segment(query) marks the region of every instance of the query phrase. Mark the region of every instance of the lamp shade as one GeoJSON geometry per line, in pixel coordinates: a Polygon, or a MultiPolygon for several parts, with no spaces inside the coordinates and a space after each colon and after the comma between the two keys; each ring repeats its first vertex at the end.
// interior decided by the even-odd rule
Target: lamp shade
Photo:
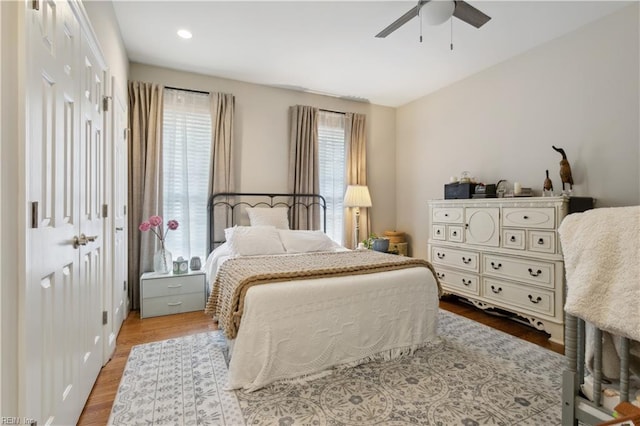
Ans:
{"type": "Polygon", "coordinates": [[[430,25],[438,25],[447,21],[453,14],[455,7],[454,1],[450,0],[432,0],[422,6],[423,9],[421,15],[423,15],[426,23],[430,25]]]}
{"type": "Polygon", "coordinates": [[[372,204],[368,188],[366,185],[349,185],[346,191],[344,201],[344,207],[371,207],[372,204]]]}

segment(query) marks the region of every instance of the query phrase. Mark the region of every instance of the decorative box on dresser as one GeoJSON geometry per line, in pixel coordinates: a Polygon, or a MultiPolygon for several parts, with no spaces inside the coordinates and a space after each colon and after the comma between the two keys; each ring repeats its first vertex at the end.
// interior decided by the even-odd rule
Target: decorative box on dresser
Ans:
{"type": "Polygon", "coordinates": [[[152,272],[143,273],[140,280],[141,302],[140,317],[145,318],[200,310],[204,310],[205,305],[206,279],[204,271],[197,270],[182,274],[159,274],[152,272]]]}
{"type": "Polygon", "coordinates": [[[583,211],[593,206],[593,199],[584,197],[561,197],[532,197],[450,200],[429,200],[429,213],[431,220],[430,237],[428,243],[428,255],[445,292],[463,297],[482,309],[497,308],[514,313],[535,327],[550,334],[550,340],[564,345],[564,264],[557,230],[563,218],[571,212],[583,211]]]}

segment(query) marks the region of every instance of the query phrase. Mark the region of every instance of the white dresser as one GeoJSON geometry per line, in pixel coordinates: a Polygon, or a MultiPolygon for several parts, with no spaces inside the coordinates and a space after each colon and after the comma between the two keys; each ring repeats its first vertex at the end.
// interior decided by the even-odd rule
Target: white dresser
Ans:
{"type": "Polygon", "coordinates": [[[584,211],[593,201],[589,198],[571,199],[567,197],[524,197],[512,198],[450,200],[429,200],[430,232],[428,252],[429,259],[434,266],[445,292],[462,296],[481,309],[498,308],[514,313],[535,327],[550,334],[550,341],[564,344],[564,264],[557,229],[563,218],[571,211],[584,211]]]}
{"type": "Polygon", "coordinates": [[[140,314],[141,318],[145,318],[200,310],[204,310],[205,305],[206,277],[204,271],[190,271],[185,274],[158,274],[151,272],[143,273],[140,280],[141,296],[141,309],[140,314]]]}

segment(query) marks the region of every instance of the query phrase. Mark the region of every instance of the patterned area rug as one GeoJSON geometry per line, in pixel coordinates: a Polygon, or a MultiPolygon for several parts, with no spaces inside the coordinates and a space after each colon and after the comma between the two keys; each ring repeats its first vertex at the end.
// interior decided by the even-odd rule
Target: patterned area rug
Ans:
{"type": "Polygon", "coordinates": [[[354,368],[337,369],[331,374],[306,383],[288,382],[275,384],[253,393],[223,391],[226,380],[225,344],[220,332],[205,333],[137,346],[132,349],[112,409],[109,424],[118,425],[159,424],[210,425],[416,425],[561,425],[561,374],[565,359],[560,355],[446,311],[440,311],[439,322],[440,340],[410,356],[393,361],[368,363],[354,368]]]}

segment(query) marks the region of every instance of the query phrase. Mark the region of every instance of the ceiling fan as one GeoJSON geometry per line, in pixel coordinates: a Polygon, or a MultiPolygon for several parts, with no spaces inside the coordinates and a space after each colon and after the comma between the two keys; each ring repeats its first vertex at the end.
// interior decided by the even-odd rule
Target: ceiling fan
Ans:
{"type": "MultiPolygon", "coordinates": [[[[479,28],[491,19],[489,16],[464,1],[455,0],[454,2],[453,16],[477,28],[479,28]]],[[[380,38],[384,38],[412,19],[420,14],[420,10],[423,6],[431,1],[439,1],[437,0],[419,0],[418,4],[380,32],[375,37],[380,38]]]]}

